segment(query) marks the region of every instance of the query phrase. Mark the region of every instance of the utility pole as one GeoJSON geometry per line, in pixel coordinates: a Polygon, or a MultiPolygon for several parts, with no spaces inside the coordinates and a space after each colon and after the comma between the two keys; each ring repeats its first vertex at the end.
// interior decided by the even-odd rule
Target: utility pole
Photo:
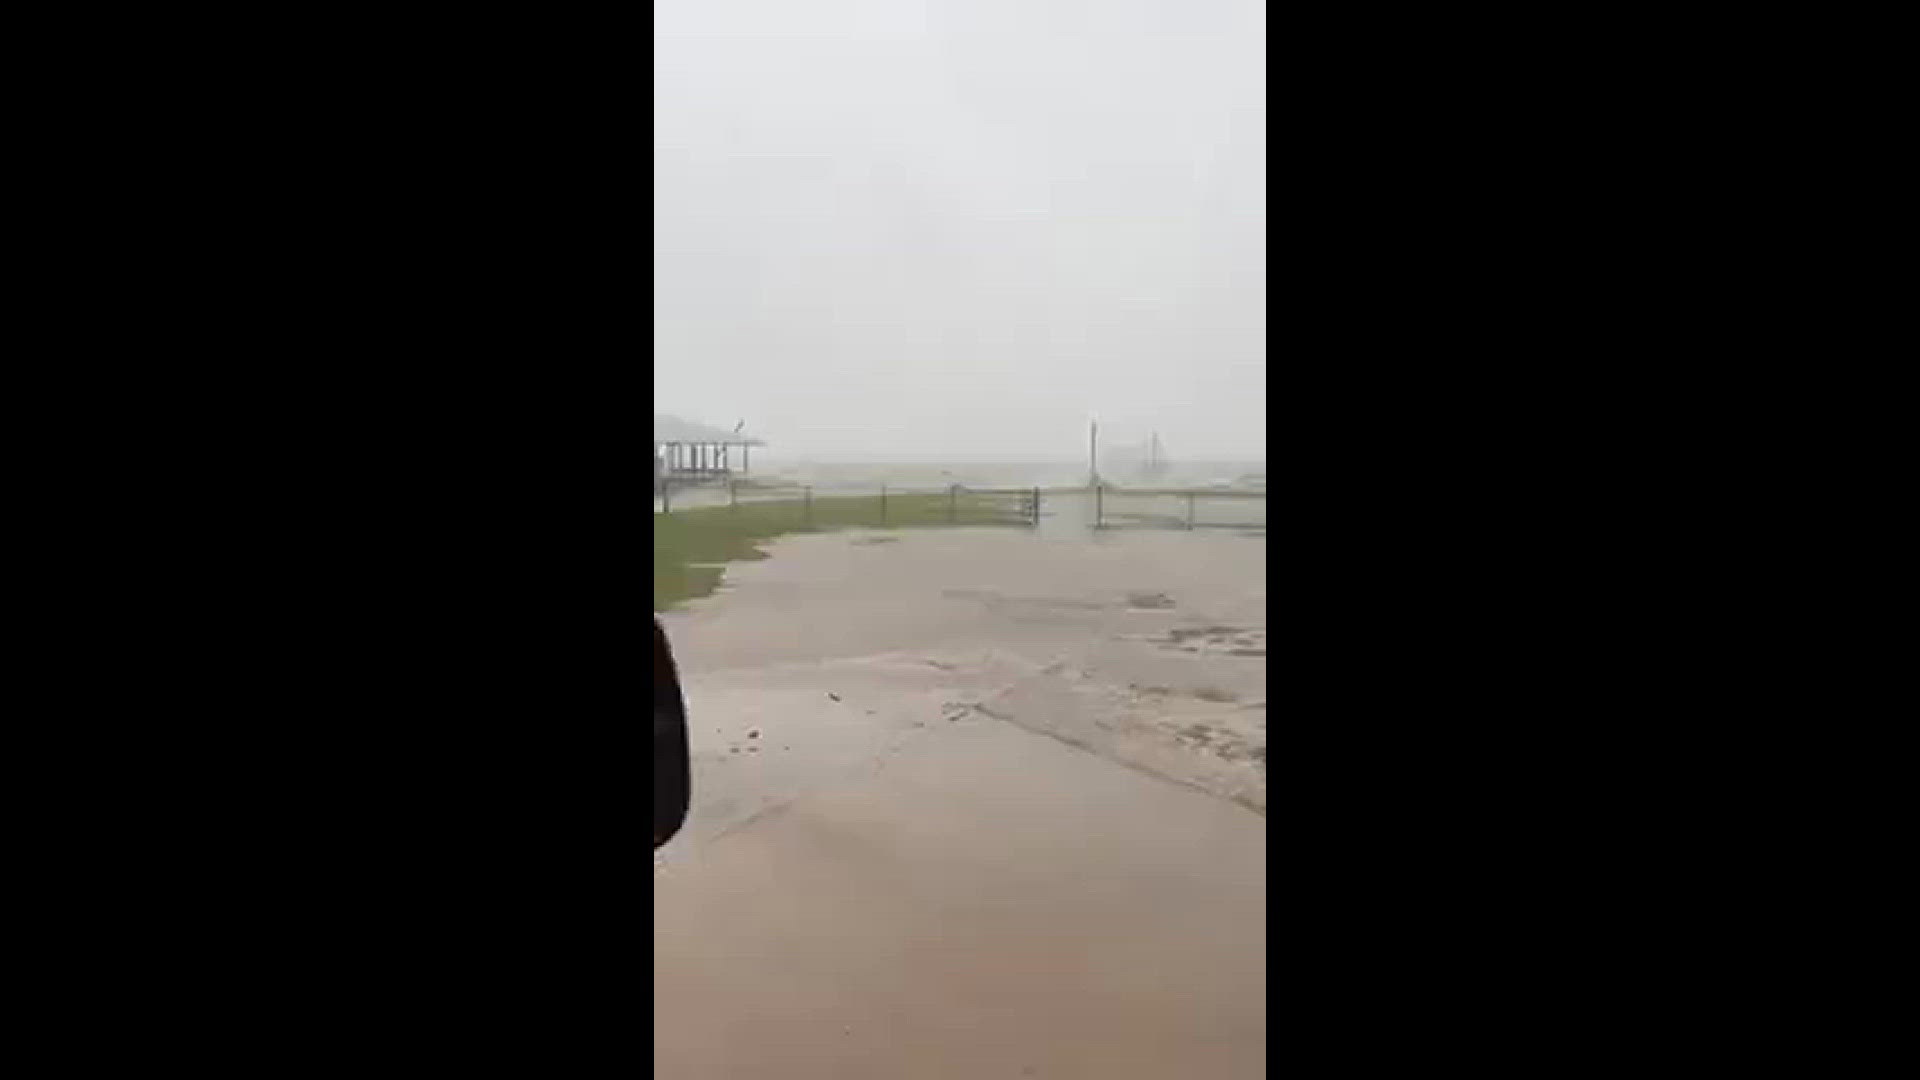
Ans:
{"type": "Polygon", "coordinates": [[[1097,420],[1092,420],[1090,424],[1090,443],[1089,447],[1090,461],[1090,486],[1097,486],[1099,482],[1097,467],[1097,420]]]}

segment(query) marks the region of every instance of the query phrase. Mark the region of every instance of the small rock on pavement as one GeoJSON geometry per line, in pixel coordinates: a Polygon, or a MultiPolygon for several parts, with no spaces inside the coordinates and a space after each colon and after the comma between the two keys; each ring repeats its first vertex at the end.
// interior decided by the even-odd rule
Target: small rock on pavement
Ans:
{"type": "Polygon", "coordinates": [[[747,732],[747,737],[750,739],[757,739],[760,735],[760,731],[757,729],[752,729],[747,732]]]}
{"type": "Polygon", "coordinates": [[[832,692],[828,692],[827,696],[832,700],[838,703],[842,699],[836,694],[832,692]]]}

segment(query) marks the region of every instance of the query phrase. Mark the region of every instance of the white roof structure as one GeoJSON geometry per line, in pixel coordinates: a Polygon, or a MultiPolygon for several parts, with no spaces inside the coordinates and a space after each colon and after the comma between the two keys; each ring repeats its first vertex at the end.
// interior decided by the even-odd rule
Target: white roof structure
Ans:
{"type": "Polygon", "coordinates": [[[666,414],[655,414],[653,422],[653,444],[658,445],[670,443],[707,444],[722,444],[760,446],[766,445],[763,441],[740,433],[728,432],[721,429],[680,419],[666,414]]]}

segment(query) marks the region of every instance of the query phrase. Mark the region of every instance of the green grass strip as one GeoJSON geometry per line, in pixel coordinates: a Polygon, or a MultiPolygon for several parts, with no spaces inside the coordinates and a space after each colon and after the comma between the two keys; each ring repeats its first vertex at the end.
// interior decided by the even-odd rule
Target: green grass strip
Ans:
{"type": "Polygon", "coordinates": [[[802,500],[744,501],[735,506],[710,506],[653,514],[653,610],[660,613],[686,601],[711,594],[720,584],[724,563],[766,558],[760,544],[781,535],[861,528],[930,527],[1025,524],[1014,498],[963,494],[954,499],[943,493],[890,495],[885,498],[884,520],[880,496],[833,496],[812,498],[810,506],[802,500]]]}

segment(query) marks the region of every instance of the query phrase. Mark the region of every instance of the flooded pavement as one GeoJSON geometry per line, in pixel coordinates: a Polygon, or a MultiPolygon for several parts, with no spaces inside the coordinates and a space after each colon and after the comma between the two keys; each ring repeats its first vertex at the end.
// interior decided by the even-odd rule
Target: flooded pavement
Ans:
{"type": "Polygon", "coordinates": [[[894,544],[851,533],[784,538],[767,561],[730,566],[720,593],[662,618],[683,669],[694,758],[694,804],[685,831],[655,856],[655,1069],[673,1077],[1239,1077],[1265,1074],[1265,543],[1225,534],[1140,533],[1069,544],[1016,529],[897,533],[894,544]]]}

